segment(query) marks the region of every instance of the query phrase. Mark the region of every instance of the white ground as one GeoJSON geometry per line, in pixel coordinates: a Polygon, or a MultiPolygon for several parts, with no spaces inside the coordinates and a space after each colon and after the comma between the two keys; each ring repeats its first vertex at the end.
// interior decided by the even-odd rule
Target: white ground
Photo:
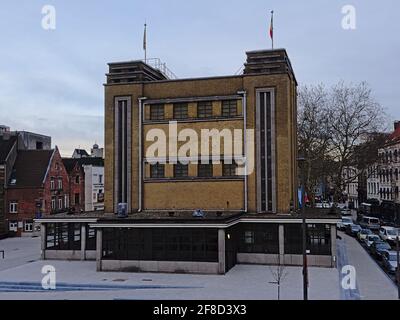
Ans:
{"type": "MultiPolygon", "coordinates": [[[[263,266],[238,265],[225,275],[154,274],[150,273],[115,273],[96,272],[95,262],[40,261],[40,239],[36,238],[32,239],[16,238],[0,241],[0,250],[5,249],[5,260],[0,259],[0,300],[17,299],[131,299],[139,300],[146,299],[179,299],[203,299],[207,300],[220,299],[249,299],[270,300],[277,299],[277,286],[268,282],[274,281],[271,271],[273,267],[263,266]],[[58,286],[56,291],[39,291],[42,278],[41,270],[44,265],[53,265],[56,270],[56,278],[58,286]],[[27,289],[32,289],[32,283],[36,285],[30,293],[27,289]]],[[[354,264],[358,271],[357,284],[358,288],[357,295],[364,299],[396,299],[395,286],[363,250],[355,240],[344,236],[343,246],[347,252],[347,259],[349,263],[354,264]]],[[[349,299],[349,295],[344,295],[340,287],[339,273],[337,269],[321,268],[309,268],[310,279],[309,298],[315,300],[328,300],[349,299]]],[[[302,299],[302,269],[298,267],[287,267],[288,274],[281,287],[281,299],[302,299]]]]}

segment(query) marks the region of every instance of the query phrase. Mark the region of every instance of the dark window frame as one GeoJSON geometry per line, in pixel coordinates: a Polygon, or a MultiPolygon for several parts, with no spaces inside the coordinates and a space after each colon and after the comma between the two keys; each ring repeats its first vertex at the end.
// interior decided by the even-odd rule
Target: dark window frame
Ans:
{"type": "Polygon", "coordinates": [[[155,105],[150,105],[150,120],[164,120],[165,118],[165,105],[163,104],[153,104],[155,105]]]}
{"type": "Polygon", "coordinates": [[[175,103],[173,106],[173,119],[176,120],[180,120],[187,119],[189,118],[188,111],[188,103],[175,103]]]}
{"type": "Polygon", "coordinates": [[[223,162],[222,165],[223,166],[222,171],[222,175],[225,177],[236,177],[237,175],[237,173],[238,165],[233,159],[231,163],[227,163],[223,162]]]}
{"type": "Polygon", "coordinates": [[[201,178],[209,178],[213,177],[213,164],[211,163],[207,164],[199,163],[198,166],[198,172],[197,176],[201,178]]]}
{"type": "Polygon", "coordinates": [[[222,117],[234,117],[238,116],[238,105],[237,100],[223,100],[222,102],[222,106],[221,113],[222,117]]]}
{"type": "Polygon", "coordinates": [[[156,163],[154,164],[150,164],[150,178],[153,179],[158,179],[165,178],[165,164],[156,163]]]}
{"type": "Polygon", "coordinates": [[[189,175],[189,165],[187,164],[178,163],[174,165],[174,177],[177,178],[187,178],[189,175]]]}
{"type": "Polygon", "coordinates": [[[213,103],[210,101],[206,101],[202,102],[199,102],[197,105],[197,117],[201,119],[208,118],[212,118],[213,116],[213,103]]]}

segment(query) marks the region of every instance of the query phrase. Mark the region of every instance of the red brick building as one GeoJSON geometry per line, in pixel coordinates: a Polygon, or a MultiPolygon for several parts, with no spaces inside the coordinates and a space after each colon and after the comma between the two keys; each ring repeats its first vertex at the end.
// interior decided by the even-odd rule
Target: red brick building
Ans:
{"type": "Polygon", "coordinates": [[[85,177],[84,170],[79,160],[74,158],[63,158],[63,163],[65,167],[69,177],[70,207],[70,211],[73,213],[79,213],[85,211],[85,177]]]}
{"type": "Polygon", "coordinates": [[[68,211],[70,202],[69,195],[69,178],[58,149],[57,147],[53,150],[32,150],[19,152],[9,181],[6,197],[7,206],[6,215],[9,231],[19,236],[24,235],[31,235],[37,231],[32,219],[38,218],[44,215],[54,214],[68,211]]]}

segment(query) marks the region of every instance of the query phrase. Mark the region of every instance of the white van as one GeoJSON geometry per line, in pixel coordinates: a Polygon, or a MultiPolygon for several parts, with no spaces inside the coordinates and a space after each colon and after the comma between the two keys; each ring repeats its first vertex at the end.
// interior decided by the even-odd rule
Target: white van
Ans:
{"type": "Polygon", "coordinates": [[[398,229],[391,227],[384,226],[380,228],[379,233],[379,234],[382,239],[382,240],[386,241],[390,243],[395,243],[396,240],[398,235],[398,229]]]}
{"type": "Polygon", "coordinates": [[[380,229],[380,221],[378,218],[365,216],[364,218],[363,216],[360,222],[361,227],[364,228],[377,231],[380,229]]]}

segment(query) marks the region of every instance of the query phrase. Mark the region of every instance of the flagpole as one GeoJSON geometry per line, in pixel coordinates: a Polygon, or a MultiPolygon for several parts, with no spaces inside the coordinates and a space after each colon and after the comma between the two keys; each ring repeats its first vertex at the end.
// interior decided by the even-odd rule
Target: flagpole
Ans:
{"type": "Polygon", "coordinates": [[[274,48],[274,29],[273,20],[274,16],[274,12],[272,9],[271,14],[271,33],[272,47],[272,51],[274,48]]]}
{"type": "Polygon", "coordinates": [[[145,58],[144,60],[146,64],[147,62],[147,24],[145,21],[144,28],[144,33],[143,46],[145,58]]]}

